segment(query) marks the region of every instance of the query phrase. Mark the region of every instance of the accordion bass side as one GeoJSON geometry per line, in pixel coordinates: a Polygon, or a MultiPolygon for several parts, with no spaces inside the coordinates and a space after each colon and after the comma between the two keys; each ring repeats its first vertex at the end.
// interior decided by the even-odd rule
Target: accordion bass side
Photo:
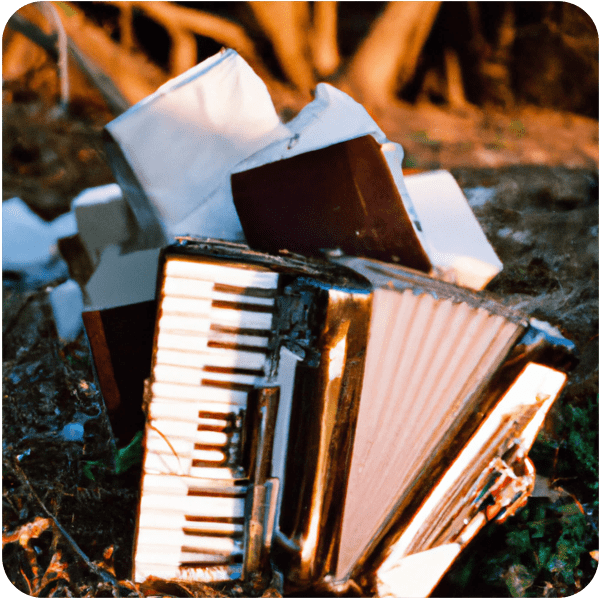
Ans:
{"type": "Polygon", "coordinates": [[[489,517],[507,517],[530,493],[534,472],[526,454],[545,415],[563,385],[574,347],[556,331],[509,309],[489,297],[434,280],[420,273],[367,259],[339,258],[339,264],[308,260],[290,254],[266,255],[239,245],[183,238],[163,253],[158,288],[158,309],[151,374],[145,388],[146,426],[144,462],[134,560],[134,579],[150,576],[214,581],[253,575],[272,566],[282,574],[287,590],[323,585],[340,591],[352,583],[397,591],[412,557],[446,549],[446,565],[489,517]]]}

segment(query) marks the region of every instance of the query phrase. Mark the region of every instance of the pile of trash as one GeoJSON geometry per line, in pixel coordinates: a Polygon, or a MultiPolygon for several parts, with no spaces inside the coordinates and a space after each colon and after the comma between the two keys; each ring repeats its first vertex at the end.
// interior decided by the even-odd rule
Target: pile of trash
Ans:
{"type": "MultiPolygon", "coordinates": [[[[182,234],[244,243],[251,221],[261,218],[269,228],[275,225],[265,222],[271,206],[260,216],[244,210],[244,222],[232,190],[232,177],[365,136],[371,136],[379,147],[395,188],[384,191],[400,199],[417,244],[422,248],[436,277],[475,289],[482,289],[503,267],[484,235],[459,186],[449,172],[441,171],[403,176],[401,168],[403,153],[401,146],[389,140],[361,105],[325,82],[317,86],[315,99],[287,124],[280,121],[264,83],[234,50],[225,50],[169,82],[106,126],[107,152],[118,183],[83,190],[72,202],[70,212],[49,223],[42,221],[18,197],[3,203],[3,271],[19,273],[25,286],[49,282],[70,272],[70,279],[52,290],[50,297],[60,337],[66,341],[74,339],[82,329],[81,312],[139,303],[154,298],[159,249],[182,234]]],[[[280,225],[269,248],[293,231],[280,225]]],[[[324,220],[336,216],[323,214],[323,224],[306,224],[323,230],[322,238],[330,233],[324,220]]],[[[314,253],[340,250],[334,239],[331,246],[315,248],[314,253]]],[[[388,260],[402,263],[392,248],[385,248],[388,260]]],[[[330,176],[339,182],[340,174],[330,169],[330,176]]],[[[295,247],[280,247],[276,250],[298,251],[295,247]]],[[[313,188],[314,195],[326,192],[313,188]]],[[[304,225],[296,221],[298,232],[304,225]]],[[[290,209],[281,206],[282,214],[290,209]]]]}

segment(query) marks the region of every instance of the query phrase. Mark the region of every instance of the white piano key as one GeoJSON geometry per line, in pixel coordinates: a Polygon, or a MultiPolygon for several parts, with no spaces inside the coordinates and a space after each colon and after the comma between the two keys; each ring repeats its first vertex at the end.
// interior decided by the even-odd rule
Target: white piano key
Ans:
{"type": "MultiPolygon", "coordinates": [[[[184,295],[180,293],[175,296],[170,296],[166,288],[163,290],[164,294],[161,304],[161,310],[163,315],[170,314],[178,314],[182,315],[208,317],[213,301],[225,301],[265,306],[275,306],[275,298],[265,298],[254,296],[234,293],[218,292],[212,289],[212,284],[207,289],[206,294],[202,293],[197,296],[184,295]]],[[[186,280],[177,280],[177,285],[170,284],[171,288],[179,289],[186,280]]]]}
{"type": "Polygon", "coordinates": [[[224,308],[212,307],[210,315],[212,322],[215,324],[233,327],[256,329],[263,329],[270,330],[273,322],[273,314],[270,312],[258,312],[247,310],[242,310],[230,308],[224,308]]]}
{"type": "MultiPolygon", "coordinates": [[[[186,481],[187,478],[177,476],[144,474],[142,481],[142,495],[149,493],[156,493],[170,495],[188,496],[189,487],[186,481]]],[[[168,505],[160,509],[169,512],[168,505]]]]}
{"type": "Polygon", "coordinates": [[[201,369],[188,368],[182,367],[177,367],[169,365],[156,365],[153,371],[154,380],[158,382],[168,382],[192,385],[200,385],[203,373],[201,369]]]}
{"type": "Polygon", "coordinates": [[[223,432],[209,431],[198,430],[196,439],[197,443],[205,445],[209,445],[224,446],[230,442],[231,438],[229,434],[223,432]]]}
{"type": "Polygon", "coordinates": [[[259,376],[233,373],[221,373],[205,371],[201,368],[180,367],[169,365],[156,365],[153,372],[155,381],[178,383],[192,385],[200,385],[203,380],[219,381],[251,385],[258,385],[264,378],[259,376]]]}
{"type": "Polygon", "coordinates": [[[152,474],[174,476],[188,475],[195,478],[219,480],[232,483],[241,479],[242,475],[240,469],[229,467],[210,466],[192,467],[192,457],[178,457],[172,454],[163,454],[152,452],[148,452],[145,457],[144,470],[147,474],[152,474]]]}
{"type": "Polygon", "coordinates": [[[210,330],[209,337],[212,342],[217,342],[250,346],[263,347],[268,347],[269,341],[269,337],[265,336],[251,335],[235,333],[231,333],[214,330],[210,330]]]}
{"type": "Polygon", "coordinates": [[[239,406],[231,406],[230,404],[208,403],[191,404],[187,403],[180,404],[170,399],[163,399],[159,397],[154,397],[149,408],[149,415],[151,419],[167,419],[187,421],[192,421],[199,424],[203,422],[209,424],[227,426],[229,422],[228,418],[223,418],[222,415],[230,415],[232,419],[240,410],[239,406]],[[200,412],[211,412],[211,417],[199,417],[200,412]]]}
{"type": "Polygon", "coordinates": [[[160,397],[177,399],[182,402],[189,401],[196,401],[211,402],[241,406],[247,406],[247,393],[235,390],[231,390],[214,387],[204,386],[183,385],[172,383],[166,383],[154,382],[151,388],[153,394],[160,397]]]}
{"type": "Polygon", "coordinates": [[[216,431],[208,431],[197,428],[200,427],[194,423],[182,421],[167,420],[153,420],[151,423],[153,427],[170,440],[171,437],[176,438],[186,439],[198,444],[226,446],[231,439],[231,433],[216,431]]]}
{"type": "Polygon", "coordinates": [[[140,505],[140,512],[146,508],[153,509],[160,509],[166,507],[170,510],[197,517],[243,517],[245,500],[242,498],[203,496],[176,496],[150,493],[152,494],[142,494],[140,505]]]}
{"type": "Polygon", "coordinates": [[[234,383],[250,385],[254,386],[259,385],[266,379],[262,376],[234,373],[222,373],[207,371],[202,371],[202,379],[209,381],[217,381],[234,383]]]}
{"type": "Polygon", "coordinates": [[[157,349],[165,349],[189,351],[202,352],[206,353],[208,350],[208,336],[200,336],[182,335],[163,331],[159,327],[159,331],[156,340],[157,349]]]}
{"type": "Polygon", "coordinates": [[[147,473],[159,473],[177,475],[182,475],[191,474],[191,468],[192,461],[191,454],[189,457],[179,456],[172,454],[165,454],[149,451],[147,450],[144,461],[144,471],[147,473]]]}
{"type": "Polygon", "coordinates": [[[181,550],[173,548],[166,548],[164,552],[148,550],[138,544],[136,546],[136,572],[135,577],[137,581],[143,581],[144,578],[150,576],[160,576],[156,573],[167,574],[169,579],[178,578],[179,568],[181,561],[181,550]],[[147,564],[148,571],[146,574],[140,565],[147,564]]]}
{"type": "Polygon", "coordinates": [[[229,265],[192,260],[172,258],[166,261],[165,270],[166,276],[183,277],[205,280],[229,285],[233,280],[237,286],[272,289],[277,288],[278,274],[270,270],[242,265],[234,267],[229,265]]]}
{"type": "Polygon", "coordinates": [[[158,322],[159,326],[159,331],[166,331],[177,330],[189,332],[209,334],[211,322],[209,317],[194,316],[165,314],[163,313],[158,322]]]}
{"type": "Polygon", "coordinates": [[[158,454],[169,454],[181,458],[204,461],[209,462],[223,462],[227,460],[227,455],[225,451],[214,449],[195,448],[195,442],[188,439],[173,436],[168,438],[168,442],[157,431],[150,429],[146,437],[146,447],[148,452],[152,452],[158,454]]]}
{"type": "Polygon", "coordinates": [[[254,352],[225,350],[220,348],[203,348],[204,352],[191,352],[189,348],[185,348],[181,351],[161,348],[159,345],[155,357],[156,364],[168,364],[193,367],[204,366],[239,368],[258,370],[263,369],[266,363],[266,355],[262,353],[254,352]]]}
{"type": "Polygon", "coordinates": [[[166,550],[170,548],[176,548],[180,549],[184,547],[188,548],[195,553],[200,552],[213,555],[216,554],[224,555],[239,554],[242,552],[242,542],[239,538],[215,536],[193,535],[186,534],[182,531],[168,531],[156,529],[148,529],[140,527],[138,530],[138,547],[142,549],[151,550],[155,547],[159,550],[161,546],[166,550]]]}
{"type": "MultiPolygon", "coordinates": [[[[236,353],[248,353],[253,351],[243,347],[244,345],[253,346],[250,344],[240,344],[240,348],[224,348],[214,344],[225,344],[229,343],[238,344],[236,341],[224,339],[224,336],[214,335],[210,332],[204,335],[200,332],[182,333],[182,330],[167,330],[159,327],[159,330],[156,343],[159,350],[165,349],[170,350],[201,353],[211,356],[217,356],[225,354],[231,354],[234,361],[236,353]]],[[[260,348],[256,353],[263,356],[264,362],[264,353],[268,344],[261,340],[260,348]]]]}
{"type": "Polygon", "coordinates": [[[195,279],[187,279],[167,276],[164,280],[162,293],[166,296],[171,296],[189,298],[206,301],[208,307],[212,301],[211,296],[214,286],[212,282],[195,279]]]}
{"type": "Polygon", "coordinates": [[[196,467],[192,466],[189,471],[189,475],[195,478],[204,479],[221,479],[238,480],[240,479],[239,470],[225,467],[196,467]]]}
{"type": "Polygon", "coordinates": [[[158,437],[170,439],[170,436],[188,440],[192,443],[195,441],[198,430],[198,426],[193,420],[185,421],[164,420],[150,419],[148,423],[152,426],[148,429],[147,435],[147,439],[154,439],[158,437]]]}
{"type": "Polygon", "coordinates": [[[162,315],[171,314],[180,314],[184,315],[209,318],[210,314],[210,309],[213,301],[208,296],[204,299],[195,299],[184,297],[173,297],[168,295],[164,295],[160,305],[162,315]]]}
{"type": "Polygon", "coordinates": [[[167,530],[171,531],[187,529],[199,532],[226,534],[234,536],[238,536],[243,533],[244,525],[235,523],[222,523],[210,521],[185,521],[185,519],[181,514],[147,509],[144,513],[140,514],[138,523],[140,528],[150,529],[167,530]]]}
{"type": "Polygon", "coordinates": [[[199,460],[204,462],[221,463],[227,461],[227,454],[223,452],[218,450],[194,449],[192,456],[192,460],[199,460]]]}
{"type": "MultiPolygon", "coordinates": [[[[235,481],[227,481],[226,479],[204,478],[200,479],[187,476],[177,476],[162,474],[145,474],[142,483],[144,493],[147,491],[170,495],[178,495],[187,496],[190,491],[194,492],[209,491],[232,495],[244,495],[247,491],[247,485],[235,485],[235,481]]],[[[228,470],[230,477],[231,471],[225,468],[219,468],[219,470],[228,470]]]]}
{"type": "Polygon", "coordinates": [[[265,306],[275,306],[275,298],[255,296],[250,293],[239,293],[224,291],[218,291],[214,290],[211,298],[216,301],[219,300],[233,302],[244,303],[265,306]]]}

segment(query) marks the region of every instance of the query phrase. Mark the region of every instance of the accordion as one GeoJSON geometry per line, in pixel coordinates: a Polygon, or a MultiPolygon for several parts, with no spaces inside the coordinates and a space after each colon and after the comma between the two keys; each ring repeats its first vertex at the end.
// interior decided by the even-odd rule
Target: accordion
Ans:
{"type": "Polygon", "coordinates": [[[416,271],[373,260],[330,255],[329,260],[314,260],[283,252],[272,256],[232,243],[183,238],[162,252],[157,287],[157,315],[150,377],[144,384],[144,406],[147,416],[141,490],[134,554],[134,580],[142,581],[149,576],[210,581],[245,578],[274,569],[288,591],[319,587],[342,592],[355,583],[383,595],[427,595],[464,545],[491,518],[503,519],[521,506],[533,488],[534,471],[527,454],[547,412],[565,382],[574,346],[555,329],[510,309],[484,293],[474,293],[416,271]],[[413,575],[426,564],[426,582],[413,575]]]}

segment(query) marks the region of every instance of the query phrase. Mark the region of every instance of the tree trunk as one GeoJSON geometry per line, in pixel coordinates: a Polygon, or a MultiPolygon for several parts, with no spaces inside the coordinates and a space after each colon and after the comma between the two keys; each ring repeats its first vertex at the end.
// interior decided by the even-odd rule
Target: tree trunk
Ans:
{"type": "Polygon", "coordinates": [[[351,61],[347,71],[347,81],[356,98],[373,109],[377,109],[395,101],[396,94],[414,75],[418,59],[438,12],[441,2],[437,1],[411,1],[409,2],[389,2],[382,13],[375,22],[351,61]]]}
{"type": "Polygon", "coordinates": [[[340,58],[337,40],[337,2],[333,1],[320,1],[314,3],[313,23],[313,27],[310,38],[313,63],[319,76],[323,77],[327,77],[333,74],[340,67],[340,58]]]}
{"type": "Polygon", "coordinates": [[[304,1],[295,1],[257,2],[253,1],[249,3],[262,29],[271,42],[282,69],[289,80],[301,91],[307,94],[315,87],[315,80],[310,59],[310,51],[308,42],[309,20],[308,2],[304,1]]]}

